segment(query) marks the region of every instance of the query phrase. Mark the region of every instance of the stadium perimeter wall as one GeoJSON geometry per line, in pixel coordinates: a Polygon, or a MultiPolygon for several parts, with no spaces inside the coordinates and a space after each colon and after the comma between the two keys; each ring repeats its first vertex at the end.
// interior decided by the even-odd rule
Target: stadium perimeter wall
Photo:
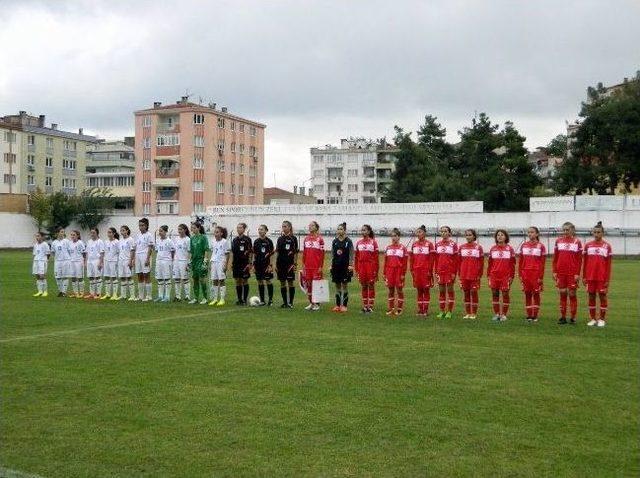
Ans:
{"type": "MultiPolygon", "coordinates": [[[[520,243],[528,226],[536,224],[542,231],[541,241],[551,248],[561,224],[566,221],[571,221],[577,226],[579,237],[584,241],[588,236],[588,232],[597,221],[602,221],[607,231],[607,239],[612,245],[617,255],[640,255],[640,210],[537,211],[531,212],[490,213],[482,212],[482,203],[434,203],[430,204],[381,204],[366,208],[349,205],[285,205],[263,206],[225,206],[209,208],[205,217],[208,229],[215,224],[223,225],[233,233],[238,222],[247,222],[252,238],[259,224],[266,224],[269,228],[271,237],[277,237],[282,221],[286,219],[292,221],[295,231],[301,234],[312,220],[318,221],[327,240],[340,222],[346,221],[350,236],[357,237],[357,231],[362,224],[370,224],[380,235],[378,241],[383,248],[390,241],[383,232],[397,226],[407,234],[421,224],[426,225],[431,240],[440,225],[449,225],[453,230],[461,235],[466,228],[476,228],[480,234],[480,243],[487,249],[493,242],[491,235],[496,228],[507,228],[512,234],[514,247],[520,243]]],[[[24,248],[32,246],[36,228],[31,216],[23,214],[0,213],[0,248],[24,248]]],[[[166,224],[175,233],[178,224],[191,222],[192,216],[149,216],[151,230],[155,231],[161,225],[166,224]]],[[[129,225],[133,232],[137,232],[137,217],[130,215],[119,215],[110,217],[100,225],[101,235],[111,226],[129,225]]],[[[326,240],[328,249],[332,241],[326,240]]],[[[464,240],[458,236],[458,243],[464,240]]],[[[408,238],[402,238],[406,244],[408,238]]]]}

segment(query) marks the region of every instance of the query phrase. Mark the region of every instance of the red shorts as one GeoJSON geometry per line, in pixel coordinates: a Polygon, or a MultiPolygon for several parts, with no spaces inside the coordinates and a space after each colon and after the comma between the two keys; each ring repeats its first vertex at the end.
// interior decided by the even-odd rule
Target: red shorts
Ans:
{"type": "Polygon", "coordinates": [[[372,284],[376,282],[377,278],[377,273],[376,269],[372,266],[373,267],[366,267],[360,266],[357,272],[357,276],[360,283],[364,285],[372,284]]]}
{"type": "Polygon", "coordinates": [[[455,282],[456,274],[454,273],[448,272],[438,273],[438,284],[441,285],[447,285],[452,283],[455,282]]]}
{"type": "Polygon", "coordinates": [[[575,278],[575,275],[571,274],[556,274],[557,279],[556,280],[556,287],[560,289],[578,289],[578,282],[575,278]]]}
{"type": "Polygon", "coordinates": [[[464,290],[478,290],[480,287],[480,280],[478,279],[460,279],[461,287],[464,290]]]}
{"type": "Polygon", "coordinates": [[[433,278],[428,270],[420,269],[412,271],[413,286],[417,289],[422,289],[429,288],[433,287],[433,278]]]}
{"type": "Polygon", "coordinates": [[[587,292],[590,294],[603,293],[607,293],[609,287],[605,287],[605,281],[601,281],[589,280],[587,282],[587,292]]]}
{"type": "Polygon", "coordinates": [[[489,285],[492,290],[506,291],[510,290],[511,282],[509,278],[499,278],[489,277],[489,285]]]}
{"type": "Polygon", "coordinates": [[[525,292],[539,292],[543,290],[543,285],[540,279],[539,272],[535,271],[525,270],[520,273],[520,278],[522,285],[522,290],[525,292]]]}
{"type": "Polygon", "coordinates": [[[314,280],[317,280],[322,279],[323,274],[321,269],[303,269],[301,272],[301,280],[305,282],[310,282],[314,280]]]}
{"type": "Polygon", "coordinates": [[[400,288],[404,287],[405,275],[404,271],[400,268],[393,268],[386,271],[384,279],[385,279],[385,283],[387,287],[396,287],[400,288]]]}

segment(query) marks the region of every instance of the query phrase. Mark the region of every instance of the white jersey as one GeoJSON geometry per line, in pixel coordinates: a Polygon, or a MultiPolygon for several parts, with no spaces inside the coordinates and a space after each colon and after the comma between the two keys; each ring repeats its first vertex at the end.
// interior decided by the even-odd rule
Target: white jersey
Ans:
{"type": "Polygon", "coordinates": [[[131,259],[131,251],[135,251],[135,242],[133,238],[129,236],[130,237],[120,239],[118,244],[119,248],[119,258],[120,262],[127,261],[127,264],[131,259]]]}
{"type": "Polygon", "coordinates": [[[210,243],[211,255],[211,262],[215,262],[217,263],[225,261],[225,255],[230,252],[230,247],[228,239],[221,238],[219,241],[214,238],[210,243]]]}
{"type": "Polygon", "coordinates": [[[33,261],[46,261],[50,253],[50,248],[48,243],[44,242],[39,243],[35,243],[33,247],[33,261]]]}
{"type": "Polygon", "coordinates": [[[175,253],[174,260],[179,261],[189,261],[190,241],[190,237],[186,236],[184,237],[177,237],[173,239],[175,249],[175,253]]]}
{"type": "Polygon", "coordinates": [[[146,231],[148,232],[142,233],[137,235],[135,247],[136,255],[142,255],[144,258],[149,253],[149,248],[154,246],[154,241],[153,237],[150,232],[146,231]]]}
{"type": "Polygon", "coordinates": [[[94,261],[100,259],[101,254],[105,252],[105,245],[103,239],[98,239],[94,240],[90,238],[87,242],[86,248],[87,256],[87,260],[94,261]]]}
{"type": "Polygon", "coordinates": [[[86,246],[82,240],[74,241],[70,241],[69,247],[71,262],[83,262],[83,255],[86,250],[86,246]]]}
{"type": "Polygon", "coordinates": [[[70,251],[70,240],[66,238],[54,240],[51,245],[51,249],[54,255],[55,261],[66,261],[70,260],[71,256],[70,251]]]}
{"type": "Polygon", "coordinates": [[[172,261],[172,251],[175,251],[175,247],[173,241],[168,238],[163,239],[159,238],[157,242],[156,247],[157,253],[156,260],[163,261],[172,261]]]}
{"type": "Polygon", "coordinates": [[[119,255],[119,242],[118,238],[113,240],[108,240],[104,242],[105,257],[105,261],[110,262],[117,262],[119,255]]]}

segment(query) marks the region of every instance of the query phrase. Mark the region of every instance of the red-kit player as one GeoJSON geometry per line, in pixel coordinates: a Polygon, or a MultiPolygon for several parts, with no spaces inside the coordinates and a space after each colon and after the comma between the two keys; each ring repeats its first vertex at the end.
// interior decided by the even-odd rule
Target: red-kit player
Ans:
{"type": "Polygon", "coordinates": [[[362,238],[356,243],[354,264],[356,273],[361,286],[361,294],[363,307],[362,313],[371,313],[375,302],[375,284],[378,278],[379,270],[379,266],[378,245],[374,237],[373,231],[370,225],[364,224],[361,229],[362,238]]]}
{"type": "Polygon", "coordinates": [[[403,291],[408,259],[408,249],[402,244],[400,244],[400,232],[397,228],[393,228],[391,236],[391,243],[385,250],[385,256],[383,274],[386,285],[388,289],[388,305],[386,315],[395,316],[401,315],[403,311],[404,301],[404,295],[403,291]]]}
{"type": "Polygon", "coordinates": [[[492,320],[499,322],[506,321],[510,303],[510,297],[509,293],[512,281],[515,275],[515,267],[516,263],[515,252],[509,244],[509,236],[506,230],[502,229],[498,229],[494,235],[495,245],[490,248],[488,261],[487,274],[489,281],[489,285],[492,291],[492,303],[494,315],[492,320]],[[502,294],[502,303],[499,299],[502,294]]]}
{"type": "Polygon", "coordinates": [[[577,312],[577,296],[576,292],[579,284],[582,261],[583,249],[581,241],[575,237],[575,226],[570,222],[565,222],[562,226],[563,236],[558,238],[555,243],[552,264],[553,277],[560,296],[560,318],[557,323],[561,325],[567,324],[567,299],[569,300],[570,316],[570,324],[575,325],[577,312]]]}
{"type": "Polygon", "coordinates": [[[457,243],[451,239],[451,228],[448,226],[442,226],[439,231],[442,239],[436,243],[435,247],[436,253],[435,258],[434,269],[439,286],[439,303],[440,311],[436,318],[443,319],[451,319],[455,301],[454,285],[458,267],[458,261],[459,259],[457,243]]]}
{"type": "Polygon", "coordinates": [[[464,319],[476,319],[478,307],[478,292],[483,271],[484,265],[484,258],[483,249],[477,242],[477,234],[475,230],[468,228],[465,232],[466,243],[460,246],[459,251],[459,266],[458,271],[460,282],[464,295],[465,314],[464,319]]]}
{"type": "Polygon", "coordinates": [[[604,327],[606,324],[606,314],[608,306],[607,294],[611,275],[611,271],[612,249],[609,243],[603,240],[604,233],[604,229],[601,222],[598,222],[592,231],[594,240],[587,242],[584,247],[583,270],[582,275],[583,281],[587,288],[588,296],[589,313],[590,319],[587,325],[592,326],[604,327]],[[600,302],[600,307],[599,314],[596,316],[596,294],[600,302]]]}
{"type": "Polygon", "coordinates": [[[322,279],[322,275],[324,260],[324,240],[319,234],[319,226],[316,221],[312,221],[308,226],[309,234],[304,239],[304,246],[302,258],[303,266],[301,273],[301,283],[306,291],[309,303],[304,310],[311,310],[315,311],[319,310],[319,304],[313,302],[312,297],[312,284],[314,280],[322,279]]]}
{"type": "Polygon", "coordinates": [[[538,317],[540,306],[540,293],[543,289],[543,284],[546,255],[546,248],[539,240],[539,229],[534,226],[528,228],[528,240],[523,243],[519,249],[518,273],[521,281],[523,291],[525,295],[525,302],[526,320],[531,323],[538,321],[538,317]]]}
{"type": "Polygon", "coordinates": [[[430,303],[430,288],[433,287],[433,266],[435,255],[435,249],[433,244],[426,239],[426,227],[422,224],[416,231],[417,239],[413,242],[410,252],[410,268],[413,280],[413,285],[417,291],[418,316],[423,317],[427,316],[430,303]]]}

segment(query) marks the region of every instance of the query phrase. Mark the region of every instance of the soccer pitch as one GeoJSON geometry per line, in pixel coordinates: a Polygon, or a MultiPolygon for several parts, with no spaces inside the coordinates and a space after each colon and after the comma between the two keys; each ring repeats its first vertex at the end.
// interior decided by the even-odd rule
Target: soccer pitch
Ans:
{"type": "Polygon", "coordinates": [[[120,303],[55,298],[55,281],[49,280],[50,298],[34,299],[30,253],[4,251],[0,254],[1,334],[0,477],[12,470],[49,477],[156,476],[634,476],[640,475],[639,291],[640,261],[615,259],[609,297],[609,325],[603,329],[587,328],[585,289],[579,291],[579,326],[557,326],[557,296],[547,272],[540,324],[525,324],[520,285],[514,281],[510,319],[502,324],[492,323],[487,286],[483,281],[479,321],[462,321],[459,289],[454,320],[436,321],[437,292],[432,289],[432,307],[427,321],[414,317],[415,292],[408,286],[406,313],[395,321],[384,315],[386,294],[379,284],[375,314],[361,315],[358,284],[351,284],[350,313],[303,312],[304,298],[298,289],[295,310],[281,310],[278,285],[273,308],[204,307],[184,304],[120,303]]]}

